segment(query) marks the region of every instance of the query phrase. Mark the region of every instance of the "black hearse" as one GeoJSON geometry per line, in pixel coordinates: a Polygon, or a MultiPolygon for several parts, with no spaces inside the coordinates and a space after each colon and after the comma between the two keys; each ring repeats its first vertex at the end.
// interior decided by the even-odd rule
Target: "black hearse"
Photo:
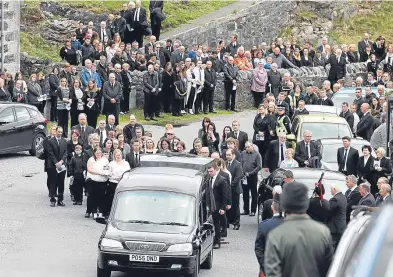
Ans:
{"type": "Polygon", "coordinates": [[[140,271],[147,273],[152,271],[164,273],[168,272],[193,277],[197,276],[200,268],[211,269],[213,260],[213,246],[214,230],[208,210],[209,203],[206,203],[204,196],[209,187],[204,185],[208,179],[207,168],[213,159],[207,158],[201,158],[184,154],[176,155],[170,154],[166,155],[148,155],[141,157],[141,167],[132,170],[124,174],[116,190],[112,208],[107,223],[100,219],[97,220],[107,224],[99,240],[98,246],[97,277],[109,277],[112,271],[140,271]]]}

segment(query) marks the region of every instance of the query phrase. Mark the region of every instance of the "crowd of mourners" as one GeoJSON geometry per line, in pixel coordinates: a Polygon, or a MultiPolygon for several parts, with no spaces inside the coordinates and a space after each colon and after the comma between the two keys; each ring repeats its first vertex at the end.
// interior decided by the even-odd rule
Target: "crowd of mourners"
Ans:
{"type": "MultiPolygon", "coordinates": [[[[294,145],[287,142],[287,137],[292,134],[291,124],[296,115],[309,114],[305,105],[320,105],[333,106],[332,96],[343,89],[347,63],[367,62],[367,79],[357,78],[352,82],[356,96],[351,103],[342,103],[341,117],[346,119],[354,135],[370,141],[371,146],[363,145],[361,157],[351,145],[351,138],[343,137],[343,147],[338,150],[337,161],[340,171],[347,175],[348,190],[340,201],[340,188],[334,185],[331,192],[337,202],[323,200],[324,186],[318,184],[310,201],[303,186],[296,184],[286,187],[288,198],[279,188],[274,190],[275,199],[269,208],[273,219],[282,215],[282,209],[290,215],[308,214],[314,219],[328,225],[331,237],[327,235],[325,230],[308,222],[293,221],[287,224],[309,224],[316,242],[323,237],[336,246],[349,220],[352,205],[378,206],[390,200],[390,186],[387,177],[391,175],[392,167],[386,156],[386,120],[387,106],[385,92],[393,88],[391,77],[393,69],[393,44],[386,45],[384,38],[378,37],[372,42],[368,34],[356,45],[329,45],[327,37],[315,50],[309,41],[300,46],[296,40],[277,39],[269,44],[264,42],[246,51],[234,34],[227,45],[220,40],[215,48],[196,44],[188,48],[179,41],[159,41],[158,19],[143,46],[143,38],[146,30],[134,22],[144,22],[147,13],[136,0],[97,26],[90,22],[85,27],[82,22],[60,50],[60,55],[66,63],[63,69],[55,67],[49,75],[39,72],[26,76],[19,72],[13,77],[10,73],[0,73],[0,100],[26,103],[36,106],[49,120],[57,124],[51,126],[50,135],[44,140],[45,170],[48,175],[47,183],[51,207],[64,206],[64,184],[66,176],[70,178],[70,193],[74,205],[82,205],[84,192],[87,196],[86,218],[108,216],[116,187],[124,172],[139,166],[141,155],[176,152],[212,158],[231,186],[225,205],[225,212],[215,217],[216,236],[215,245],[220,244],[221,236],[226,236],[228,224],[233,224],[235,231],[240,228],[239,196],[243,193],[243,215],[255,216],[257,208],[257,192],[258,172],[262,169],[272,172],[277,168],[316,167],[315,161],[322,158],[310,131],[305,131],[303,140],[294,145]],[[237,83],[241,81],[238,72],[242,70],[252,70],[251,91],[257,111],[253,124],[254,131],[250,139],[247,133],[240,130],[240,123],[236,121],[219,131],[208,117],[204,118],[197,136],[192,145],[186,145],[175,133],[174,127],[168,123],[162,138],[155,138],[138,123],[134,114],[129,115],[129,124],[119,126],[119,115],[129,113],[133,71],[143,71],[144,120],[155,120],[166,112],[178,117],[184,114],[214,113],[213,102],[218,73],[224,73],[225,101],[226,109],[235,111],[237,83]],[[328,77],[321,88],[314,86],[304,87],[288,72],[281,74],[277,69],[304,66],[329,66],[328,77]],[[336,215],[344,209],[344,218],[336,215]],[[105,119],[99,120],[99,114],[106,115],[105,119]],[[297,204],[290,200],[299,196],[297,204]],[[375,149],[376,157],[371,155],[375,149]]],[[[261,276],[276,276],[280,247],[279,232],[267,242],[267,263],[264,254],[267,232],[283,223],[279,220],[268,228],[260,227],[256,245],[256,252],[261,268],[261,276]]],[[[323,270],[327,270],[331,257],[329,244],[320,243],[319,247],[327,247],[323,270]]],[[[300,232],[287,237],[294,241],[305,235],[300,232]]],[[[293,183],[293,176],[288,170],[283,178],[293,183]]],[[[281,271],[293,270],[297,266],[292,262],[281,271]]],[[[315,259],[322,258],[315,253],[315,259]]]]}

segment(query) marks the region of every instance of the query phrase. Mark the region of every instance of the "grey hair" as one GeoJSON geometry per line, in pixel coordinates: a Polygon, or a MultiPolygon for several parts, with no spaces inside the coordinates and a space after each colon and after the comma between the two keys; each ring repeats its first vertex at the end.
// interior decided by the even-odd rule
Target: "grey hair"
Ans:
{"type": "Polygon", "coordinates": [[[385,184],[383,184],[379,187],[385,189],[388,194],[392,193],[391,192],[391,188],[389,184],[383,183],[385,184]]]}
{"type": "Polygon", "coordinates": [[[360,187],[364,188],[367,192],[370,192],[370,189],[371,185],[367,182],[360,184],[360,187]]]}
{"type": "Polygon", "coordinates": [[[341,192],[342,191],[340,186],[338,185],[340,184],[334,183],[332,185],[331,183],[331,188],[334,188],[336,191],[341,192]]]}
{"type": "Polygon", "coordinates": [[[350,175],[346,177],[348,181],[356,185],[357,183],[357,179],[355,175],[350,175]]]}

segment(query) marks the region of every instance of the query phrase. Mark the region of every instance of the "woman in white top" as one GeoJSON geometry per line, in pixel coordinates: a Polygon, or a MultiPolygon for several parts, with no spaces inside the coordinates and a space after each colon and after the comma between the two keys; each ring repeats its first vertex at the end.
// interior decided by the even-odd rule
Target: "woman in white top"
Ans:
{"type": "Polygon", "coordinates": [[[105,210],[105,191],[106,191],[109,172],[109,162],[107,158],[103,157],[102,151],[100,147],[97,147],[93,152],[93,156],[88,160],[87,167],[87,171],[86,184],[88,193],[87,204],[87,210],[84,218],[89,218],[91,213],[95,214],[94,218],[98,217],[102,217],[105,210]],[[96,212],[98,207],[99,213],[96,212]]]}
{"type": "Polygon", "coordinates": [[[298,162],[294,159],[293,158],[294,154],[294,150],[291,148],[287,148],[285,152],[285,159],[281,162],[280,167],[281,168],[294,168],[299,167],[299,166],[298,162]]]}
{"type": "Polygon", "coordinates": [[[108,216],[111,208],[115,192],[117,185],[122,177],[123,173],[124,173],[129,170],[130,170],[130,166],[128,162],[127,162],[123,159],[122,152],[120,149],[116,149],[113,153],[113,159],[114,160],[109,163],[109,168],[111,173],[109,177],[109,181],[106,194],[107,210],[105,214],[103,215],[108,216]]]}

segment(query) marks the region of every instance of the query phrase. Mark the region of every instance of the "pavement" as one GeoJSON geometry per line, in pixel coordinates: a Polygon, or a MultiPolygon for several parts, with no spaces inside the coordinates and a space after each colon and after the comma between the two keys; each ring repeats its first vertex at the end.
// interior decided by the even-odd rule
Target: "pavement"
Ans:
{"type": "MultiPolygon", "coordinates": [[[[73,206],[70,200],[68,189],[68,179],[66,183],[65,200],[66,207],[60,207],[50,208],[46,184],[46,175],[43,170],[43,161],[24,153],[0,156],[0,277],[89,277],[96,276],[97,243],[104,226],[84,217],[86,200],[83,206],[73,206]]],[[[257,276],[258,266],[254,253],[254,244],[257,228],[257,217],[242,216],[240,231],[228,230],[227,244],[223,244],[221,249],[215,250],[212,270],[201,270],[200,276],[205,277],[231,275],[241,277],[257,276]]],[[[241,129],[252,135],[252,127],[255,111],[248,111],[212,119],[219,133],[236,118],[240,121],[241,129]]],[[[196,137],[201,124],[199,122],[175,129],[175,134],[183,140],[188,147],[192,145],[192,141],[196,137]]],[[[153,133],[153,137],[157,140],[164,134],[164,128],[155,126],[144,127],[153,133]]],[[[112,277],[124,277],[129,275],[121,273],[112,273],[112,277]]]]}

